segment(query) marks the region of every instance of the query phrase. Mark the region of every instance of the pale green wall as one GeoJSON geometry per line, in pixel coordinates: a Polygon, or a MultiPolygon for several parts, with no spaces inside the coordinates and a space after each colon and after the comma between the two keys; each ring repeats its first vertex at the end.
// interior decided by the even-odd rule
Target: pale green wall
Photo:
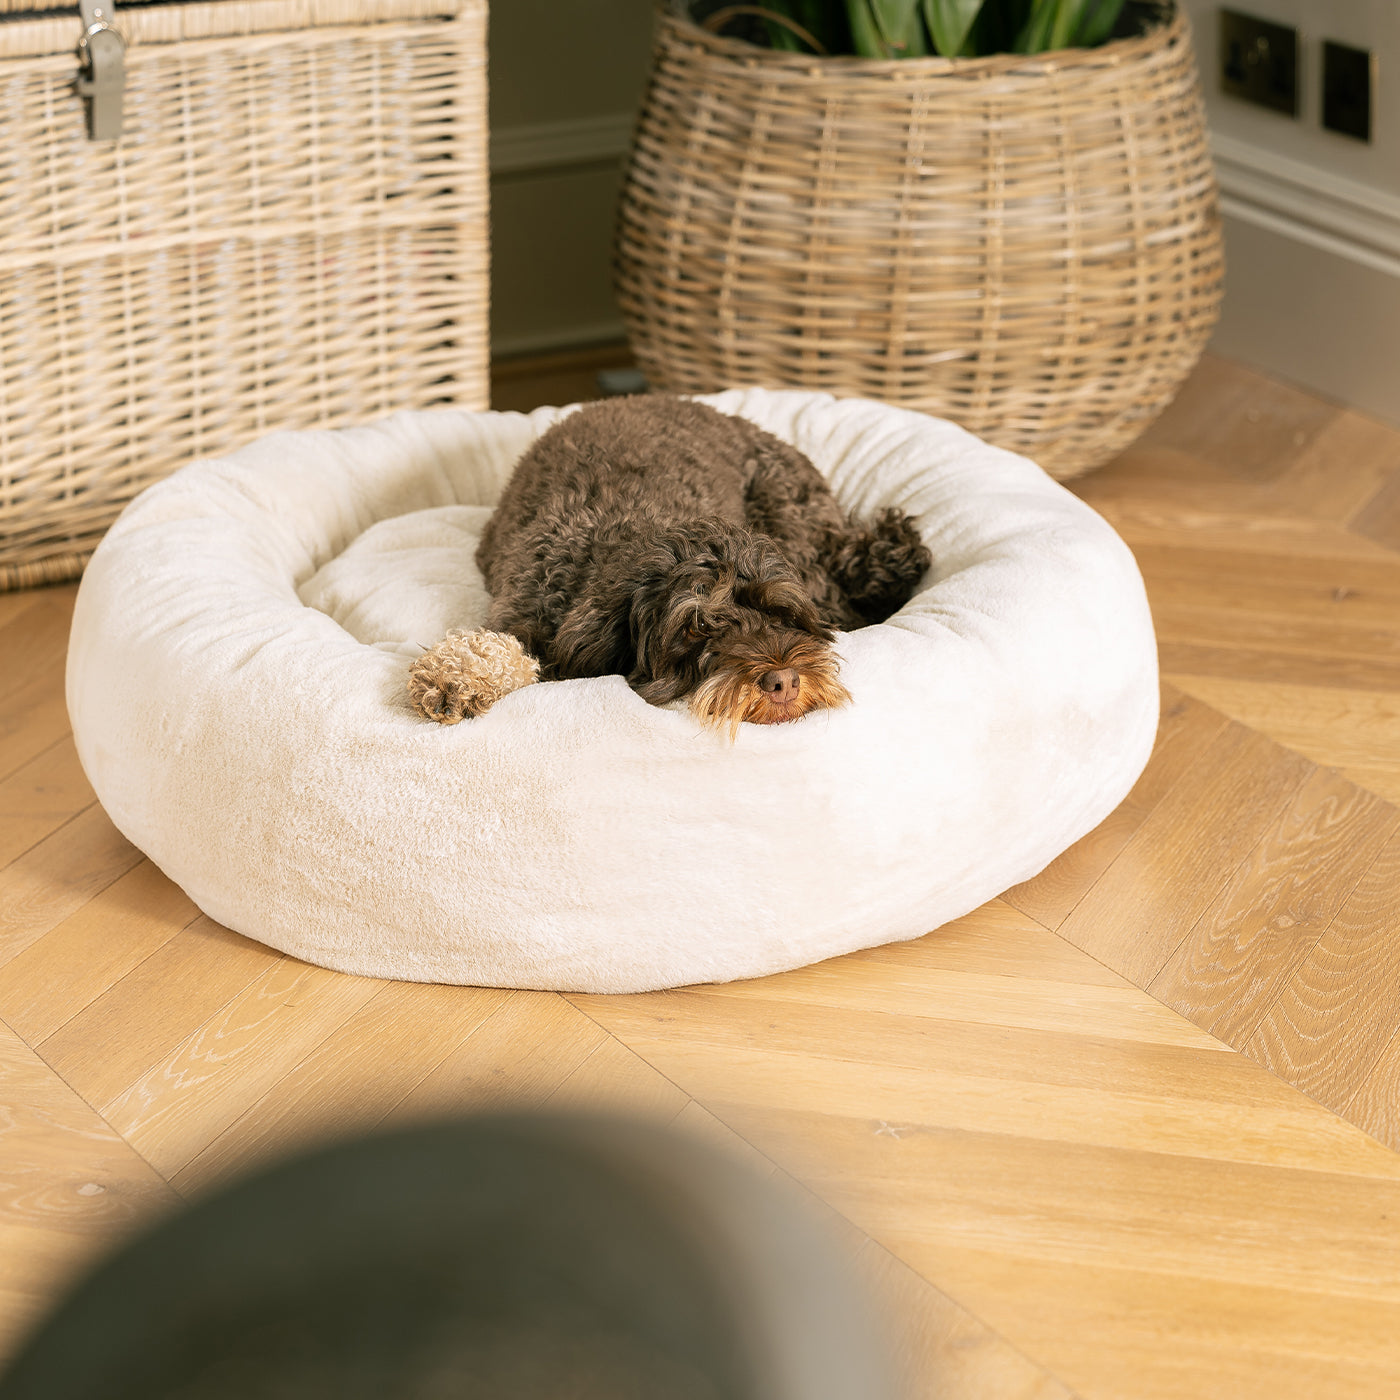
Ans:
{"type": "Polygon", "coordinates": [[[611,289],[609,258],[622,155],[646,76],[653,15],[653,0],[492,0],[489,39],[490,110],[492,134],[493,346],[497,353],[546,350],[622,336],[611,289]]]}
{"type": "Polygon", "coordinates": [[[566,120],[632,109],[640,93],[647,65],[653,0],[492,0],[490,16],[490,113],[493,126],[566,120]]]}

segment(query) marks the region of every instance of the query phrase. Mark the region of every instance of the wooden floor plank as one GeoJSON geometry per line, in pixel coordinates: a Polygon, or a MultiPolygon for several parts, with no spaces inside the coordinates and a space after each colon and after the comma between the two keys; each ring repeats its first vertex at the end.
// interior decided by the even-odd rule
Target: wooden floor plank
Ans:
{"type": "Polygon", "coordinates": [[[541,405],[566,405],[598,397],[597,373],[601,370],[632,367],[633,357],[625,344],[612,343],[542,356],[536,355],[513,361],[496,361],[491,368],[491,406],[498,411],[529,411],[541,405]]]}
{"type": "MultiPolygon", "coordinates": [[[[120,1092],[100,1103],[104,1118],[168,1179],[175,1175],[374,994],[382,984],[281,958],[174,1050],[120,1092]]],[[[87,1097],[82,1081],[73,1083],[87,1097]]]]}
{"type": "Polygon", "coordinates": [[[41,591],[36,589],[27,589],[0,592],[0,630],[17,618],[20,613],[37,604],[43,596],[41,591]]]}
{"type": "Polygon", "coordinates": [[[1318,769],[1297,792],[1292,803],[1233,874],[1148,987],[1155,996],[1240,1050],[1246,1047],[1264,1014],[1297,972],[1400,824],[1400,812],[1331,772],[1318,769]]]}
{"type": "MultiPolygon", "coordinates": [[[[924,973],[967,973],[975,976],[1059,981],[1071,987],[1121,988],[1124,980],[1116,973],[1082,956],[1081,952],[1060,940],[1046,941],[1044,925],[1019,911],[1003,898],[990,901],[968,916],[944,925],[933,935],[855,952],[829,966],[817,965],[811,975],[824,978],[834,970],[855,979],[860,964],[876,964],[883,979],[890,967],[901,967],[913,986],[923,986],[924,973]]],[[[730,991],[743,995],[746,983],[732,984],[730,991]]],[[[1175,1026],[1177,1018],[1166,1018],[1175,1026]]]]}
{"type": "Polygon", "coordinates": [[[888,1345],[902,1393],[911,1400],[935,1397],[939,1400],[1074,1400],[1072,1391],[928,1282],[924,1277],[881,1245],[868,1239],[856,1260],[856,1272],[888,1330],[888,1345]]]}
{"type": "Polygon", "coordinates": [[[7,777],[71,733],[64,695],[64,662],[60,660],[46,667],[34,669],[25,661],[23,679],[0,703],[0,777],[7,777]]]}
{"type": "Polygon", "coordinates": [[[1285,1400],[1326,1396],[1358,1400],[1391,1400],[1400,1374],[1394,1306],[1390,1303],[1244,1283],[1233,1277],[1194,1279],[1188,1291],[1162,1286],[1148,1269],[1091,1262],[1067,1266],[1057,1258],[1010,1261],[1000,1252],[912,1240],[895,1245],[919,1269],[954,1269],[965,1280],[972,1307],[993,1323],[1006,1320],[1021,1289],[1043,1300],[1020,1335],[1035,1357],[1071,1369],[1082,1395],[1101,1400],[1285,1400]],[[1097,1339],[1092,1349],[1081,1344],[1086,1335],[1097,1339]]]}
{"type": "Polygon", "coordinates": [[[1340,1111],[1353,1122],[1395,1151],[1400,1152],[1400,1037],[1393,1037],[1375,1064],[1340,1111]]]}
{"type": "Polygon", "coordinates": [[[155,1171],[10,1029],[0,1023],[0,1298],[0,1357],[12,1351],[23,1329],[47,1308],[68,1279],[121,1238],[176,1205],[176,1197],[155,1171]]]}
{"type": "Polygon", "coordinates": [[[1261,1021],[1247,1046],[1253,1056],[1321,1102],[1342,1111],[1370,1076],[1400,1025],[1400,939],[1396,935],[1396,900],[1400,885],[1400,835],[1392,837],[1261,1021]]]}
{"type": "MultiPolygon", "coordinates": [[[[953,1134],[902,1116],[899,1135],[874,1135],[862,1121],[833,1122],[822,1165],[810,1167],[824,1199],[848,1203],[858,1223],[904,1258],[903,1242],[916,1237],[955,1251],[961,1246],[1062,1266],[1144,1271],[1142,1301],[1175,1299],[1189,1309],[1200,1281],[1279,1290],[1302,1301],[1326,1291],[1372,1307],[1376,1315],[1400,1319],[1400,1276],[1394,1259],[1400,1239],[1400,1180],[1267,1166],[1144,1151],[1112,1151],[1062,1140],[1016,1141],[996,1132],[953,1134]],[[901,1197],[906,1207],[920,1200],[919,1225],[904,1233],[901,1197]],[[1093,1198],[1086,1199],[1085,1182],[1093,1182],[1093,1198]]],[[[776,1145],[780,1163],[812,1137],[809,1115],[797,1109],[769,1107],[772,1122],[763,1139],[776,1145]]],[[[1378,1348],[1389,1364],[1400,1364],[1400,1341],[1393,1335],[1378,1348]]],[[[753,1132],[753,1108],[726,1105],[719,1111],[743,1113],[745,1136],[753,1132]]],[[[1068,1363],[1060,1373],[1081,1389],[1080,1366],[1068,1363]]],[[[1210,1337],[1181,1337],[1183,1346],[1209,1346],[1210,1337]]],[[[962,1278],[960,1271],[939,1269],[930,1276],[962,1278]]],[[[1076,1354],[1092,1347],[1082,1335],[1074,1343],[1076,1354]]]]}
{"type": "Polygon", "coordinates": [[[52,674],[64,661],[76,589],[68,587],[41,590],[32,606],[20,610],[7,622],[0,626],[0,706],[15,695],[35,673],[52,674]]]}
{"type": "Polygon", "coordinates": [[[7,865],[59,828],[96,800],[78,760],[71,736],[67,736],[37,755],[0,782],[0,867],[7,865]]]}
{"type": "Polygon", "coordinates": [[[1380,544],[1389,550],[1400,551],[1400,461],[1396,460],[1392,434],[1390,458],[1392,470],[1387,479],[1379,484],[1374,494],[1359,507],[1348,523],[1356,534],[1380,544]]]}
{"type": "Polygon", "coordinates": [[[1188,551],[1173,550],[1169,566],[1153,556],[1159,551],[1140,547],[1136,551],[1146,579],[1154,615],[1171,627],[1209,616],[1212,635],[1234,637],[1247,630],[1257,647],[1268,646],[1283,653],[1300,650],[1308,654],[1332,654],[1384,660],[1394,654],[1394,618],[1400,614],[1400,555],[1393,566],[1375,570],[1331,560],[1316,561],[1322,566],[1311,571],[1298,562],[1264,556],[1236,557],[1233,568],[1217,562],[1197,568],[1188,551]],[[1248,579],[1233,576],[1237,567],[1252,570],[1248,579]]]}
{"type": "MultiPolygon", "coordinates": [[[[236,934],[200,914],[181,896],[174,919],[152,928],[148,939],[153,944],[144,957],[126,956],[121,978],[107,978],[100,994],[87,999],[87,987],[71,999],[53,997],[45,1007],[47,1018],[35,1040],[46,1060],[94,1104],[107,1104],[155,1064],[165,1061],[176,1049],[279,961],[279,953],[236,934]]],[[[46,952],[49,939],[44,939],[29,954],[46,952]]],[[[43,977],[47,964],[42,961],[33,973],[43,977]]]]}
{"type": "MultiPolygon", "coordinates": [[[[1270,491],[1207,480],[1164,483],[1149,474],[1145,477],[1085,478],[1069,483],[1076,494],[1108,520],[1133,549],[1198,550],[1222,559],[1297,559],[1322,563],[1348,560],[1375,565],[1394,564],[1395,552],[1352,531],[1349,527],[1289,513],[1289,504],[1270,491]]],[[[1155,468],[1164,454],[1157,452],[1143,463],[1143,469],[1155,468]]]]}
{"type": "Polygon", "coordinates": [[[844,1253],[853,1281],[863,1289],[906,1400],[1075,1400],[1070,1391],[1052,1375],[856,1227],[695,1100],[690,1100],[675,1122],[681,1130],[733,1158],[751,1172],[774,1183],[811,1215],[813,1228],[825,1230],[837,1249],[844,1253]]]}
{"type": "Polygon", "coordinates": [[[655,1006],[640,997],[605,1009],[608,1029],[645,1058],[662,1055],[684,1089],[696,1083],[708,1061],[721,1060],[751,1096],[800,1112],[825,1112],[855,1121],[876,1098],[899,1103],[898,1117],[865,1118],[869,1131],[896,1136],[925,1127],[1091,1145],[1106,1151],[1149,1150],[1160,1155],[1367,1175],[1400,1175],[1392,1156],[1236,1054],[1222,1053],[1223,1066],[1204,1069],[1199,1060],[1214,1049],[1140,1048],[1098,1034],[1092,1012],[1077,1033],[985,1028],[980,1035],[948,1016],[900,1016],[806,1002],[792,1006],[716,1003],[710,994],[674,994],[655,1006]],[[684,1031],[686,1047],[673,1042],[684,1031]]]}
{"type": "Polygon", "coordinates": [[[1356,529],[1358,516],[1389,485],[1400,482],[1400,456],[1395,428],[1352,410],[1345,410],[1324,426],[1274,483],[1277,492],[1295,514],[1308,519],[1347,523],[1356,529]]]}
{"type": "Polygon", "coordinates": [[[1241,680],[1230,676],[1173,674],[1172,684],[1239,722],[1300,753],[1320,765],[1338,769],[1345,778],[1400,806],[1400,693],[1241,680]]]}
{"type": "Polygon", "coordinates": [[[609,1037],[606,1031],[556,993],[513,992],[490,1018],[409,1092],[383,1120],[387,1127],[464,1113],[536,1107],[546,1101],[609,1037]]]}
{"type": "MultiPolygon", "coordinates": [[[[878,1009],[870,984],[789,974],[752,983],[645,996],[578,999],[612,1033],[955,1302],[1083,1395],[1143,1395],[1312,1396],[1317,1375],[1344,1350],[1327,1326],[1285,1344],[1276,1317],[1308,1307],[1315,1296],[1352,1295],[1377,1327],[1400,1326],[1400,1158],[1234,1052],[1182,1046],[1139,1058],[1102,1031],[1096,1004],[1082,1006],[1080,1027],[1043,1030],[1037,1053],[1018,998],[1009,994],[1000,1037],[989,1018],[979,1039],[937,998],[917,1010],[907,1002],[908,964],[892,961],[885,977],[893,1012],[878,1009]],[[1201,1301],[1234,1289],[1265,1290],[1275,1310],[1243,1315],[1230,1335],[1229,1391],[1215,1380],[1222,1362],[1219,1330],[1201,1301]],[[1044,1266],[1093,1285],[1074,1294],[1076,1327],[1052,1340],[1041,1326],[1047,1282],[1044,1266]],[[1025,1258],[1037,1272],[1035,1287],[1017,1282],[1015,1262],[1025,1258]],[[996,1267],[996,1295],[985,1283],[986,1260],[996,1267]]],[[[1377,1394],[1400,1381],[1400,1357],[1387,1339],[1347,1357],[1344,1369],[1377,1394]]],[[[1062,995],[1052,982],[1039,978],[1047,1003],[1062,995]]]]}
{"type": "Polygon", "coordinates": [[[1154,808],[1226,728],[1229,719],[1168,685],[1163,686],[1158,734],[1147,766],[1128,796],[1095,830],[1071,847],[1032,880],[1012,888],[1003,897],[1006,902],[1049,928],[1057,928],[1119,855],[1154,808]]]}
{"type": "Polygon", "coordinates": [[[1202,674],[1234,674],[1246,679],[1287,679],[1285,665],[1297,683],[1355,687],[1359,689],[1393,689],[1400,662],[1395,653],[1393,628],[1385,622],[1351,628],[1340,621],[1236,613],[1204,601],[1181,604],[1169,598],[1155,597],[1149,584],[1163,670],[1169,673],[1196,669],[1178,660],[1172,648],[1189,646],[1199,652],[1239,650],[1240,660],[1235,672],[1215,667],[1203,667],[1202,674]],[[1331,665],[1331,681],[1317,681],[1316,675],[1331,665]]]}
{"type": "Polygon", "coordinates": [[[1281,649],[1267,644],[1256,644],[1248,629],[1236,627],[1233,640],[1221,637],[1211,618],[1201,630],[1211,634],[1208,642],[1191,636],[1192,619],[1171,619],[1171,634],[1159,628],[1158,643],[1160,667],[1165,676],[1221,677],[1261,684],[1282,684],[1350,691],[1375,691],[1390,694],[1400,693],[1400,658],[1370,655],[1327,654],[1325,639],[1318,635],[1314,640],[1323,647],[1321,651],[1281,649]]]}
{"type": "MultiPolygon", "coordinates": [[[[199,916],[193,902],[148,861],[143,860],[0,969],[0,1015],[30,1043],[37,1046],[125,977],[199,916]]],[[[160,991],[165,1004],[172,1004],[170,983],[160,991]]],[[[96,1051],[98,1058],[106,1057],[112,1047],[104,1042],[96,1051]]]]}
{"type": "Polygon", "coordinates": [[[391,981],[272,1086],[171,1179],[184,1196],[205,1191],[256,1164],[321,1143],[374,1129],[385,1115],[506,1002],[509,992],[391,981]]]}
{"type": "MultiPolygon", "coordinates": [[[[1228,1048],[1151,998],[1143,999],[1126,979],[1069,981],[1056,977],[1007,977],[1002,973],[947,972],[930,965],[892,987],[886,963],[872,958],[841,958],[786,974],[778,983],[730,983],[710,990],[712,1012],[722,1001],[761,998],[765,1004],[790,1000],[803,1003],[817,988],[822,996],[840,997],[841,1004],[855,1011],[878,1011],[888,1014],[941,1015],[963,1027],[990,1026],[1072,1033],[1091,1009],[1097,1035],[1138,1046],[1176,1045],[1211,1051],[1228,1048]]],[[[593,1002],[579,1002],[591,1015],[600,1014],[593,1002]]]]}
{"type": "Polygon", "coordinates": [[[688,1096],[640,1057],[609,1036],[591,1052],[545,1100],[548,1109],[569,1112],[619,1114],[668,1123],[675,1119],[689,1101],[688,1096]]]}
{"type": "Polygon", "coordinates": [[[1142,441],[1182,449],[1229,476],[1252,481],[1273,481],[1288,472],[1318,436],[1344,411],[1337,405],[1240,364],[1209,356],[1198,365],[1170,406],[1147,430],[1142,441]]]}
{"type": "Polygon", "coordinates": [[[1100,508],[1100,501],[1159,503],[1176,508],[1194,500],[1206,510],[1257,517],[1275,497],[1268,483],[1236,479],[1184,447],[1148,434],[1136,440],[1101,468],[1071,480],[1068,489],[1100,508]]]}
{"type": "MultiPolygon", "coordinates": [[[[1212,605],[1226,611],[1280,619],[1320,619],[1330,626],[1383,628],[1394,620],[1394,606],[1400,599],[1400,556],[1388,551],[1371,551],[1348,530],[1320,527],[1316,522],[1292,520],[1275,548],[1270,546],[1272,530],[1262,527],[1250,532],[1252,549],[1240,549],[1238,541],[1181,540],[1170,546],[1145,541],[1133,542],[1133,553],[1157,600],[1176,600],[1212,605]],[[1304,551],[1294,547],[1303,536],[1312,539],[1313,549],[1304,551]]],[[[1273,531],[1282,528],[1285,522],[1272,522],[1273,531]]]]}
{"type": "Polygon", "coordinates": [[[9,961],[68,918],[78,913],[92,899],[140,863],[143,857],[116,829],[96,803],[0,871],[0,966],[9,961]]]}
{"type": "Polygon", "coordinates": [[[67,637],[77,586],[72,584],[0,595],[0,675],[0,779],[6,779],[69,735],[69,725],[64,691],[67,637]]]}
{"type": "Polygon", "coordinates": [[[1152,981],[1266,831],[1277,824],[1314,766],[1239,725],[1231,724],[1202,752],[1197,762],[1156,806],[1111,867],[1058,928],[1068,940],[1141,987],[1152,981]]]}

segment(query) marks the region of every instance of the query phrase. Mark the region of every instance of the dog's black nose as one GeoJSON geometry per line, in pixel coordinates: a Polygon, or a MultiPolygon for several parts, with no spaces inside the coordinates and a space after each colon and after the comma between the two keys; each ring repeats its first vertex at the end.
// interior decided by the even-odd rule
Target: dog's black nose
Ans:
{"type": "Polygon", "coordinates": [[[800,687],[800,680],[798,672],[791,668],[771,670],[763,675],[758,682],[759,687],[773,703],[786,703],[796,698],[800,687]]]}

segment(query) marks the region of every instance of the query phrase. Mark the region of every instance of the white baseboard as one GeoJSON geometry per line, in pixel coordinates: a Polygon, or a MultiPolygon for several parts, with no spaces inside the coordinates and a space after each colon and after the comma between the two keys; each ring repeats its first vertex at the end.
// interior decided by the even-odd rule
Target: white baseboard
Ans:
{"type": "Polygon", "coordinates": [[[1394,276],[1400,276],[1400,198],[1237,139],[1215,133],[1212,142],[1224,213],[1394,276]]]}
{"type": "Polygon", "coordinates": [[[1212,349],[1290,379],[1358,409],[1400,423],[1400,198],[1240,140],[1217,134],[1212,137],[1226,232],[1226,297],[1212,349]]]}
{"type": "Polygon", "coordinates": [[[492,175],[513,175],[622,159],[630,149],[635,116],[629,111],[595,117],[553,122],[511,125],[492,131],[490,139],[490,165],[492,175]]]}
{"type": "Polygon", "coordinates": [[[503,358],[520,355],[549,353],[625,341],[626,333],[622,319],[618,318],[581,324],[577,323],[528,333],[492,337],[491,352],[493,357],[503,358]]]}

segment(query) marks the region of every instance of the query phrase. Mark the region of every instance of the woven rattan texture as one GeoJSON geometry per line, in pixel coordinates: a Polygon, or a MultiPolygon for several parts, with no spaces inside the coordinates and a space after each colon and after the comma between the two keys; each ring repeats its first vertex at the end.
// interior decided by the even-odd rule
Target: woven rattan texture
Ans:
{"type": "Polygon", "coordinates": [[[659,19],[653,69],[626,182],[616,243],[616,283],[634,354],[653,385],[694,393],[730,385],[797,386],[876,398],[945,416],[1068,477],[1108,460],[1163,408],[1197,359],[1218,313],[1223,265],[1216,192],[1187,20],[1163,5],[1144,34],[1091,50],[967,60],[813,60],[711,36],[675,13],[659,19]]]}
{"type": "Polygon", "coordinates": [[[488,396],[485,0],[429,7],[420,1],[328,6],[260,1],[133,10],[118,19],[128,38],[124,134],[118,143],[87,141],[82,102],[74,93],[73,25],[52,18],[0,26],[0,246],[0,585],[14,587],[74,575],[120,508],[145,485],[197,456],[223,452],[272,429],[343,425],[433,403],[485,408],[488,396]],[[46,33],[63,36],[61,52],[21,57],[46,33]]]}

